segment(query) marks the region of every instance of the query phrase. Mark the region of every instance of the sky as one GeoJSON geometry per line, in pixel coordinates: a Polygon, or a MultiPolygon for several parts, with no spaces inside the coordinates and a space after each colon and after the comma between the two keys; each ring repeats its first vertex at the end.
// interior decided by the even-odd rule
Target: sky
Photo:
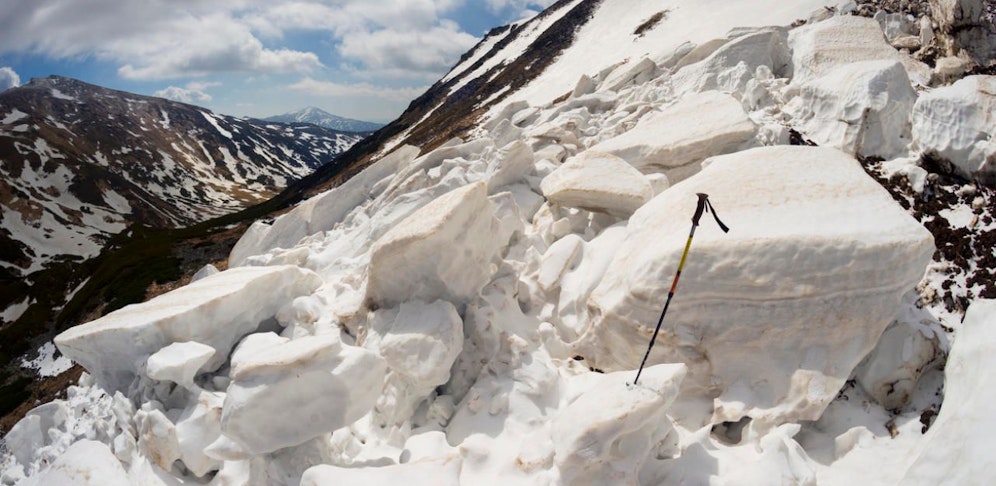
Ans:
{"type": "Polygon", "coordinates": [[[111,88],[196,104],[226,115],[265,117],[314,106],[340,116],[375,122],[389,122],[402,113],[408,103],[446,73],[489,29],[534,15],[555,0],[56,0],[2,0],[0,10],[0,91],[27,82],[32,78],[60,75],[111,88]]]}

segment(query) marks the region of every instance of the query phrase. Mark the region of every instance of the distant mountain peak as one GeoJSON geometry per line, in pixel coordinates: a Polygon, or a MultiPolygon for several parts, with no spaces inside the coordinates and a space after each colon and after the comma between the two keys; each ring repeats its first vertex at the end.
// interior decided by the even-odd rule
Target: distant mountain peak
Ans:
{"type": "Polygon", "coordinates": [[[281,115],[273,116],[263,119],[266,121],[285,123],[308,123],[335,130],[347,132],[370,132],[378,130],[383,124],[351,119],[332,114],[315,106],[309,106],[300,110],[286,113],[281,115]]]}

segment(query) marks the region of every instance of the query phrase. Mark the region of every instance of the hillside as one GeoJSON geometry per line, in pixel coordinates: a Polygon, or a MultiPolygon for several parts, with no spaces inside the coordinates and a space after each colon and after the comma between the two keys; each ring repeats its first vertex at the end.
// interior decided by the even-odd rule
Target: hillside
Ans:
{"type": "Polygon", "coordinates": [[[990,453],[996,326],[994,165],[996,32],[981,1],[905,2],[897,14],[889,1],[829,6],[820,1],[675,2],[669,7],[630,0],[562,0],[530,20],[493,30],[399,118],[261,206],[209,223],[213,229],[267,214],[240,233],[220,273],[208,268],[182,287],[60,333],[57,348],[87,371],[64,397],[32,410],[6,434],[2,482],[24,486],[73,479],[83,484],[212,484],[763,484],[984,484],[995,461],[990,453]]]}
{"type": "Polygon", "coordinates": [[[374,132],[385,125],[382,124],[351,119],[334,115],[318,108],[314,107],[307,107],[300,110],[279,115],[264,118],[265,121],[285,123],[308,123],[320,126],[326,128],[346,132],[361,133],[374,132]]]}

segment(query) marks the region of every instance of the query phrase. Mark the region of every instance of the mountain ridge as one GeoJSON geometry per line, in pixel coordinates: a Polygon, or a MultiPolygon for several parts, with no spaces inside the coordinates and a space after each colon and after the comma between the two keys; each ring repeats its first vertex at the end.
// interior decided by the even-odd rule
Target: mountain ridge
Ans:
{"type": "Polygon", "coordinates": [[[319,108],[313,106],[309,106],[302,109],[282,114],[268,117],[261,119],[265,121],[285,123],[308,123],[339,131],[348,132],[359,132],[363,133],[376,131],[384,126],[384,124],[364,121],[347,118],[332,114],[319,108]]]}

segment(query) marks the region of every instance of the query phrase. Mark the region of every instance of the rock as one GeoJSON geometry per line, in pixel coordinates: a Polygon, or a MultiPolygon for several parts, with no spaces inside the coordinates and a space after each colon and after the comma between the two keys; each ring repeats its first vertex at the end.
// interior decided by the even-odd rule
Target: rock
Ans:
{"type": "Polygon", "coordinates": [[[936,419],[913,454],[913,458],[901,484],[921,485],[946,484],[969,484],[989,475],[996,464],[996,458],[990,452],[993,446],[992,430],[996,430],[996,418],[989,412],[991,404],[996,402],[996,380],[991,371],[996,364],[996,301],[979,299],[974,301],[967,310],[964,321],[950,352],[945,368],[944,402],[936,419]]]}
{"type": "Polygon", "coordinates": [[[889,159],[905,154],[910,141],[910,114],[917,96],[902,65],[898,61],[859,61],[844,65],[812,81],[793,85],[787,92],[796,96],[784,109],[793,116],[791,125],[820,146],[827,145],[860,156],[878,156],[889,159]]]}
{"type": "Polygon", "coordinates": [[[133,484],[122,465],[115,457],[108,446],[100,442],[83,439],[70,446],[48,469],[20,484],[27,486],[128,486],[133,484]]]}
{"type": "Polygon", "coordinates": [[[301,479],[300,486],[328,486],[352,484],[403,484],[407,486],[459,486],[462,459],[456,454],[448,456],[424,459],[408,463],[377,467],[340,467],[329,465],[319,465],[306,470],[301,479]]]}
{"type": "MultiPolygon", "coordinates": [[[[855,381],[872,397],[887,410],[896,410],[907,404],[921,375],[937,363],[943,356],[941,344],[943,338],[932,330],[930,323],[937,320],[924,310],[920,310],[919,315],[903,315],[890,325],[879,339],[875,348],[854,372],[855,381]]],[[[910,300],[915,300],[918,296],[912,292],[904,296],[904,309],[917,309],[910,300]]]]}
{"type": "Polygon", "coordinates": [[[793,71],[792,84],[800,84],[822,77],[840,66],[861,61],[879,61],[892,60],[901,62],[913,83],[925,86],[929,84],[931,71],[928,66],[898,52],[887,42],[879,25],[875,20],[856,16],[837,16],[822,22],[803,26],[789,32],[789,43],[791,47],[793,71]]]}
{"type": "Polygon", "coordinates": [[[554,462],[560,471],[563,484],[582,485],[625,484],[637,484],[640,468],[671,430],[671,422],[667,415],[668,408],[678,395],[679,387],[687,368],[681,364],[664,364],[645,369],[638,385],[629,384],[634,375],[627,371],[602,376],[589,385],[589,389],[572,400],[553,421],[551,435],[555,450],[554,462]]]}
{"type": "Polygon", "coordinates": [[[216,353],[215,349],[209,346],[195,342],[179,342],[168,345],[147,358],[146,373],[151,379],[171,381],[179,385],[185,389],[193,391],[197,388],[193,381],[194,377],[205,363],[216,353]]]}
{"type": "Polygon", "coordinates": [[[364,349],[344,344],[332,335],[304,337],[274,345],[256,344],[251,351],[237,352],[233,357],[231,376],[232,380],[224,400],[221,421],[222,434],[250,454],[256,455],[302,444],[309,440],[350,424],[369,412],[379,395],[386,368],[382,358],[364,349]]]}
{"type": "Polygon", "coordinates": [[[901,35],[891,41],[891,45],[897,49],[905,49],[911,52],[918,50],[921,46],[921,41],[919,36],[907,35],[901,35]]]}
{"type": "Polygon", "coordinates": [[[935,89],[921,95],[914,106],[912,114],[912,130],[914,145],[923,153],[950,162],[959,176],[978,180],[987,185],[996,185],[996,141],[992,137],[996,130],[996,76],[968,76],[949,86],[935,89]]]}
{"type": "Polygon", "coordinates": [[[960,79],[963,75],[971,66],[971,62],[964,58],[953,56],[941,57],[936,61],[934,71],[934,81],[941,83],[948,83],[960,79]]]}
{"type": "Polygon", "coordinates": [[[738,101],[730,95],[716,92],[706,92],[686,96],[659,112],[647,114],[629,131],[591,147],[590,151],[609,153],[620,157],[644,173],[663,172],[673,185],[700,170],[700,162],[708,157],[735,151],[752,142],[756,129],[738,101]]]}
{"type": "Polygon", "coordinates": [[[256,330],[262,322],[274,317],[281,306],[295,297],[312,293],[322,284],[322,279],[311,271],[293,266],[276,266],[229,269],[139,304],[130,305],[91,322],[69,329],[56,337],[55,342],[62,353],[88,370],[106,390],[125,390],[149,356],[172,343],[193,341],[213,347],[216,352],[203,367],[203,371],[214,371],[224,362],[235,343],[245,335],[256,330]]]}
{"type": "Polygon", "coordinates": [[[497,241],[499,226],[484,183],[475,183],[447,193],[421,208],[396,225],[373,244],[367,289],[367,301],[378,306],[389,306],[412,299],[428,301],[441,299],[459,302],[475,296],[488,280],[492,272],[491,261],[505,242],[497,241]]]}
{"type": "Polygon", "coordinates": [[[653,196],[653,190],[649,182],[642,173],[622,159],[614,155],[590,150],[571,158],[543,180],[541,186],[543,194],[551,203],[566,207],[579,208],[595,212],[605,212],[615,216],[626,218],[653,196]]]}
{"type": "Polygon", "coordinates": [[[707,214],[703,217],[663,328],[648,363],[683,362],[690,367],[683,394],[714,397],[713,423],[736,421],[747,415],[759,424],[817,419],[893,318],[901,296],[919,282],[934,250],[931,235],[896,204],[883,188],[867,176],[857,161],[836,149],[778,145],[712,158],[701,173],[667,190],[636,212],[629,221],[626,238],[588,301],[591,319],[579,345],[592,366],[607,370],[636,369],[644,353],[686,241],[697,192],[706,192],[732,231],[724,235],[707,214]]]}

